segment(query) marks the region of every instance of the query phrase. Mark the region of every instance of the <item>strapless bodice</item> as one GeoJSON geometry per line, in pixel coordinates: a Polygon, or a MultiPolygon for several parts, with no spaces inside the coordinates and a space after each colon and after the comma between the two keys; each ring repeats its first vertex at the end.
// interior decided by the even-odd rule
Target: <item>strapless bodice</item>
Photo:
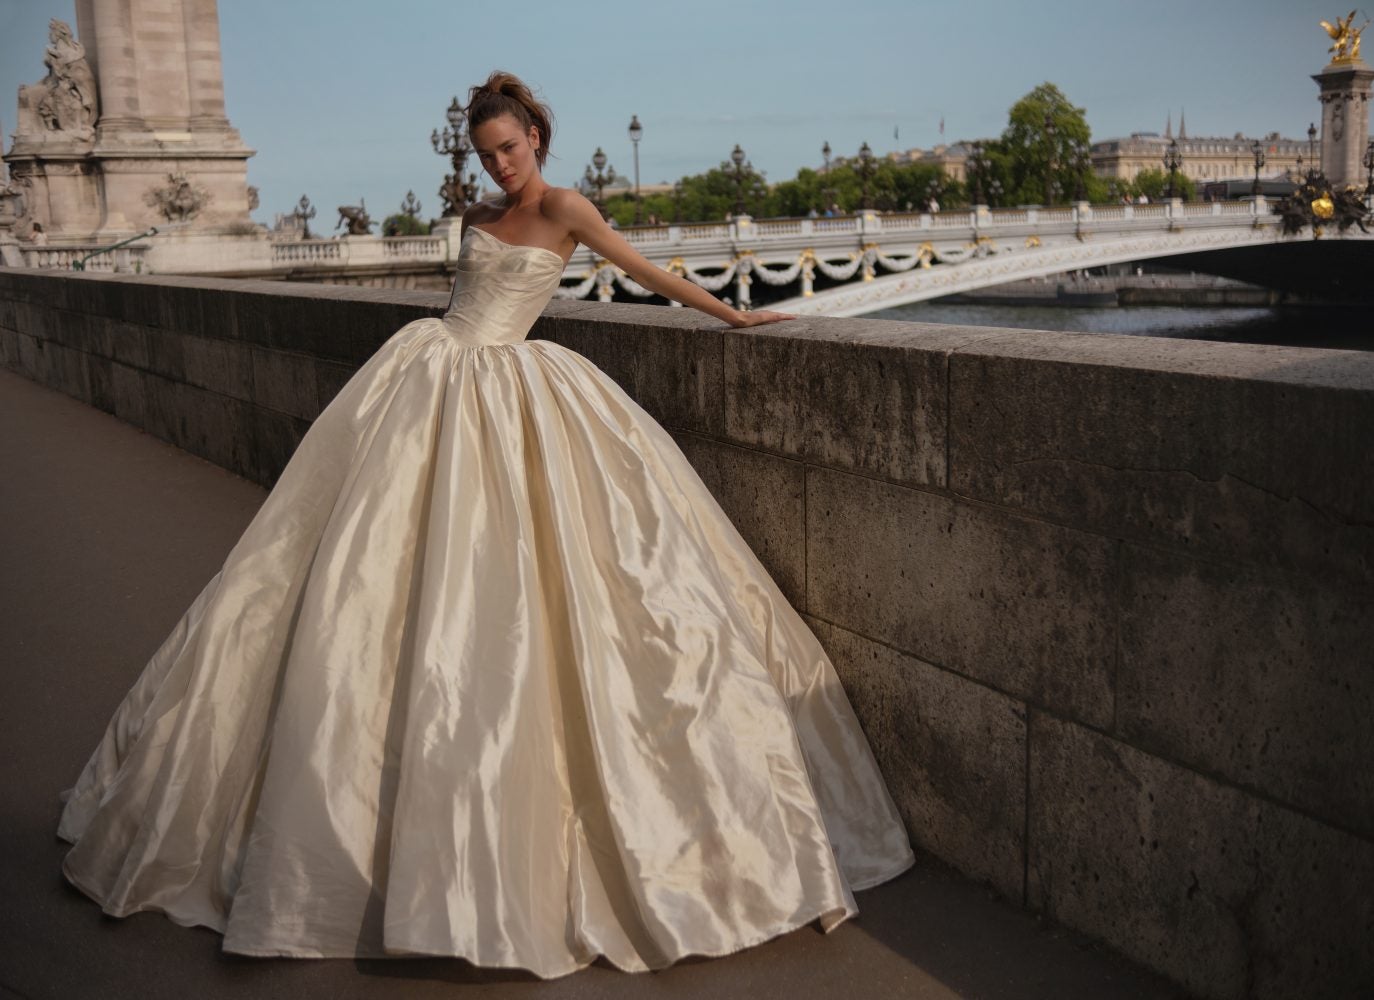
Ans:
{"type": "Polygon", "coordinates": [[[507,243],[474,225],[469,225],[460,245],[455,282],[443,322],[451,334],[462,343],[477,346],[517,343],[524,340],[533,324],[558,288],[565,266],[561,256],[547,248],[507,243]]]}

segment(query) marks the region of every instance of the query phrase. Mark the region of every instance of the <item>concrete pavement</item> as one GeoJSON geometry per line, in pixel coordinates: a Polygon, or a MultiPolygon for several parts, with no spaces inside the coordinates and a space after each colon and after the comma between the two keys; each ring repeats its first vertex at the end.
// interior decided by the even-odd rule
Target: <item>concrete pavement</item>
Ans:
{"type": "Polygon", "coordinates": [[[889,884],[858,894],[861,915],[827,936],[810,927],[723,959],[686,961],[660,973],[628,975],[602,964],[558,980],[543,982],[525,973],[476,969],[459,960],[380,961],[251,959],[223,954],[217,933],[177,926],[156,913],[113,920],[61,878],[59,864],[67,845],[55,838],[60,792],[74,781],[115,707],[158,645],[221,562],[265,496],[260,488],[103,413],[7,371],[0,371],[0,764],[3,782],[0,864],[0,998],[321,997],[751,997],[1070,998],[1163,1000],[1183,995],[1166,982],[1075,934],[1047,924],[929,860],[889,884]]]}

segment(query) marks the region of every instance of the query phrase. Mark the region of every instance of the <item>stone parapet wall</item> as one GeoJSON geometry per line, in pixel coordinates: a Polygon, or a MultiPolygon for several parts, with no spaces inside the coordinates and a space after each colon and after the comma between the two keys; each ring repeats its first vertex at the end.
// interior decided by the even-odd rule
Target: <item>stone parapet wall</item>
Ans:
{"type": "MultiPolygon", "coordinates": [[[[1357,996],[1374,988],[1374,354],[820,318],[735,332],[688,310],[555,301],[532,331],[589,357],[666,427],[833,657],[917,846],[1054,920],[1090,933],[1205,997],[1357,996]]],[[[312,419],[362,361],[407,320],[443,312],[444,295],[243,281],[46,274],[0,269],[0,362],[265,485],[272,483],[312,419]]]]}

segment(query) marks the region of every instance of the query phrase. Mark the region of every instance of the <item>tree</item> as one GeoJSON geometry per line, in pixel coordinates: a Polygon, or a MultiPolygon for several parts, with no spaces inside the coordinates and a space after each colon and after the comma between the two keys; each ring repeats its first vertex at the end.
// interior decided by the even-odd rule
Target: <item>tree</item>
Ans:
{"type": "MultiPolygon", "coordinates": [[[[1055,84],[1047,82],[1036,87],[1011,107],[1007,128],[987,152],[1004,190],[1003,200],[1010,204],[1045,204],[1047,194],[1052,201],[1067,201],[1074,197],[1078,189],[1080,170],[1092,175],[1088,157],[1091,136],[1084,109],[1074,106],[1055,84]]],[[[1105,186],[1101,186],[1100,196],[1105,197],[1105,186]]]]}
{"type": "Polygon", "coordinates": [[[403,213],[399,213],[387,217],[382,223],[381,232],[383,236],[405,236],[426,235],[430,234],[430,224],[422,222],[412,215],[403,213]]]}
{"type": "MultiPolygon", "coordinates": [[[[1138,173],[1131,184],[1132,192],[1136,194],[1143,193],[1153,201],[1167,197],[1169,175],[1160,168],[1149,168],[1138,173]]],[[[1179,172],[1175,177],[1175,196],[1187,200],[1194,200],[1196,196],[1196,185],[1192,180],[1179,172]]]]}

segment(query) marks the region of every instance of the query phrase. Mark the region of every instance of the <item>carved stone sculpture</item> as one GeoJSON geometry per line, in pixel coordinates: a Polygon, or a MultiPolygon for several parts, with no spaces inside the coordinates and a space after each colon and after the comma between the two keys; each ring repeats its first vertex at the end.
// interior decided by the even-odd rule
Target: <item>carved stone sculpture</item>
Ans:
{"type": "Polygon", "coordinates": [[[184,173],[168,174],[168,182],[165,186],[148,191],[145,195],[145,203],[159,210],[169,222],[189,221],[197,215],[209,200],[209,194],[204,188],[194,188],[184,173]]]}
{"type": "Polygon", "coordinates": [[[96,80],[85,57],[84,45],[74,39],[70,26],[59,19],[51,19],[50,24],[49,44],[45,52],[44,61],[49,73],[40,83],[21,87],[19,93],[19,133],[59,133],[82,139],[91,138],[98,114],[96,80]]]}

